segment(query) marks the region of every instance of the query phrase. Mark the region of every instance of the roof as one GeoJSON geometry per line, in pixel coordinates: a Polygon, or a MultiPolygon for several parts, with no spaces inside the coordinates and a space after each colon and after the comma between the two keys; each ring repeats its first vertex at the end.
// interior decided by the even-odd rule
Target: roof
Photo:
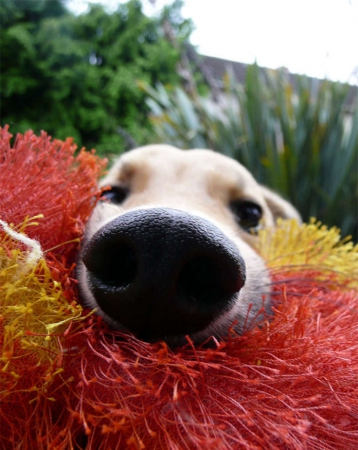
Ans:
{"type": "MultiPolygon", "coordinates": [[[[242,63],[210,56],[201,55],[201,64],[211,76],[219,88],[223,86],[223,79],[226,73],[230,72],[234,74],[236,81],[240,83],[245,83],[246,75],[248,64],[242,63]]],[[[354,112],[357,107],[358,91],[358,87],[352,85],[349,90],[347,101],[347,108],[349,112],[354,112]]],[[[318,89],[319,85],[323,80],[311,77],[306,77],[314,84],[316,89],[318,89]]],[[[298,75],[290,73],[287,71],[292,84],[294,84],[298,75]]],[[[267,68],[262,68],[263,71],[268,70],[267,68]]]]}

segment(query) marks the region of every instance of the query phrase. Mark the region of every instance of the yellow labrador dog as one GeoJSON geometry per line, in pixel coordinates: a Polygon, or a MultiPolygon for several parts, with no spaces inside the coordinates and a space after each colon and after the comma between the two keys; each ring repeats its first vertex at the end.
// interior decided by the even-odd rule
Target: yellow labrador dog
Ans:
{"type": "Polygon", "coordinates": [[[234,160],[209,150],[195,150],[183,151],[167,145],[153,145],[130,151],[118,159],[101,183],[112,188],[104,193],[107,198],[99,203],[88,223],[78,266],[78,277],[81,295],[85,305],[95,309],[114,328],[133,332],[141,339],[151,341],[162,339],[173,345],[184,343],[186,334],[195,342],[201,342],[212,336],[226,336],[231,326],[239,333],[259,322],[269,308],[270,280],[263,261],[253,248],[256,239],[254,231],[261,227],[272,227],[278,217],[300,219],[298,212],[286,201],[258,183],[244,167],[234,160]]]}

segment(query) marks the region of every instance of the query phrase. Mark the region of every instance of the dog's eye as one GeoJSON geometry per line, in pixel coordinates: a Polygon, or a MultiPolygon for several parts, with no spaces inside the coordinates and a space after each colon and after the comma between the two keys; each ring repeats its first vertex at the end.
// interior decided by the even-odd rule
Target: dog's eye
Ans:
{"type": "Polygon", "coordinates": [[[102,196],[109,200],[111,202],[116,204],[120,204],[125,200],[128,195],[129,191],[126,187],[122,186],[112,186],[110,190],[107,190],[102,193],[102,196]]]}
{"type": "Polygon", "coordinates": [[[237,200],[230,204],[231,209],[239,225],[246,231],[257,231],[262,214],[262,208],[258,205],[250,201],[241,200],[237,200]]]}

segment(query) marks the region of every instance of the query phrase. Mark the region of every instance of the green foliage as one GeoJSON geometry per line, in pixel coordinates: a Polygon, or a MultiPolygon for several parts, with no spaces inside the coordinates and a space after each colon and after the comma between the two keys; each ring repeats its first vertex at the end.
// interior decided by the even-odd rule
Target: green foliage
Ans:
{"type": "MultiPolygon", "coordinates": [[[[93,5],[88,13],[78,16],[71,14],[60,0],[2,0],[0,4],[1,26],[0,36],[1,54],[1,93],[0,104],[1,124],[10,123],[12,133],[23,132],[30,127],[38,133],[42,128],[58,138],[73,136],[78,144],[96,148],[101,153],[120,153],[127,146],[122,136],[130,134],[139,145],[149,139],[151,128],[147,117],[148,109],[145,103],[145,95],[138,87],[138,81],[151,84],[159,82],[175,84],[179,82],[176,66],[180,58],[180,48],[174,48],[163,35],[160,18],[148,18],[142,13],[140,1],[132,0],[125,4],[120,4],[116,12],[109,14],[100,6],[93,5]]],[[[176,2],[169,10],[175,20],[173,27],[178,42],[188,37],[191,29],[189,23],[180,19],[180,2],[176,2]]]]}
{"type": "Polygon", "coordinates": [[[357,240],[358,196],[358,112],[356,90],[354,99],[350,98],[351,113],[345,111],[348,94],[352,95],[354,88],[337,83],[314,80],[298,75],[293,84],[285,72],[264,71],[256,65],[248,67],[245,87],[235,83],[230,75],[225,78],[226,93],[220,105],[196,94],[190,96],[179,88],[166,89],[160,84],[155,90],[149,86],[143,87],[149,97],[147,102],[152,112],[152,122],[159,140],[184,148],[210,148],[235,158],[246,166],[260,182],[281,193],[297,207],[306,221],[313,215],[328,225],[339,225],[343,235],[350,234],[357,240]]]}

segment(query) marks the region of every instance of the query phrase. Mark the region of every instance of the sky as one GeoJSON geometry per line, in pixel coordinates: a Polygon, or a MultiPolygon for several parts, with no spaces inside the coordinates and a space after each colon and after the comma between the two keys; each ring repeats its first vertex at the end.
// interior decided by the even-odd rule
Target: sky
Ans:
{"type": "MultiPolygon", "coordinates": [[[[186,0],[181,15],[192,19],[195,29],[191,37],[191,42],[201,54],[250,64],[256,61],[259,65],[271,68],[286,67],[290,72],[320,78],[328,78],[332,80],[347,82],[358,85],[358,0],[186,0]]],[[[170,4],[172,0],[143,0],[144,12],[148,15],[155,15],[166,4],[170,4]]],[[[71,8],[77,12],[85,12],[87,3],[85,0],[71,0],[71,8]]],[[[117,3],[124,3],[124,0],[90,0],[91,2],[102,3],[110,10],[115,10],[117,3]]]]}

